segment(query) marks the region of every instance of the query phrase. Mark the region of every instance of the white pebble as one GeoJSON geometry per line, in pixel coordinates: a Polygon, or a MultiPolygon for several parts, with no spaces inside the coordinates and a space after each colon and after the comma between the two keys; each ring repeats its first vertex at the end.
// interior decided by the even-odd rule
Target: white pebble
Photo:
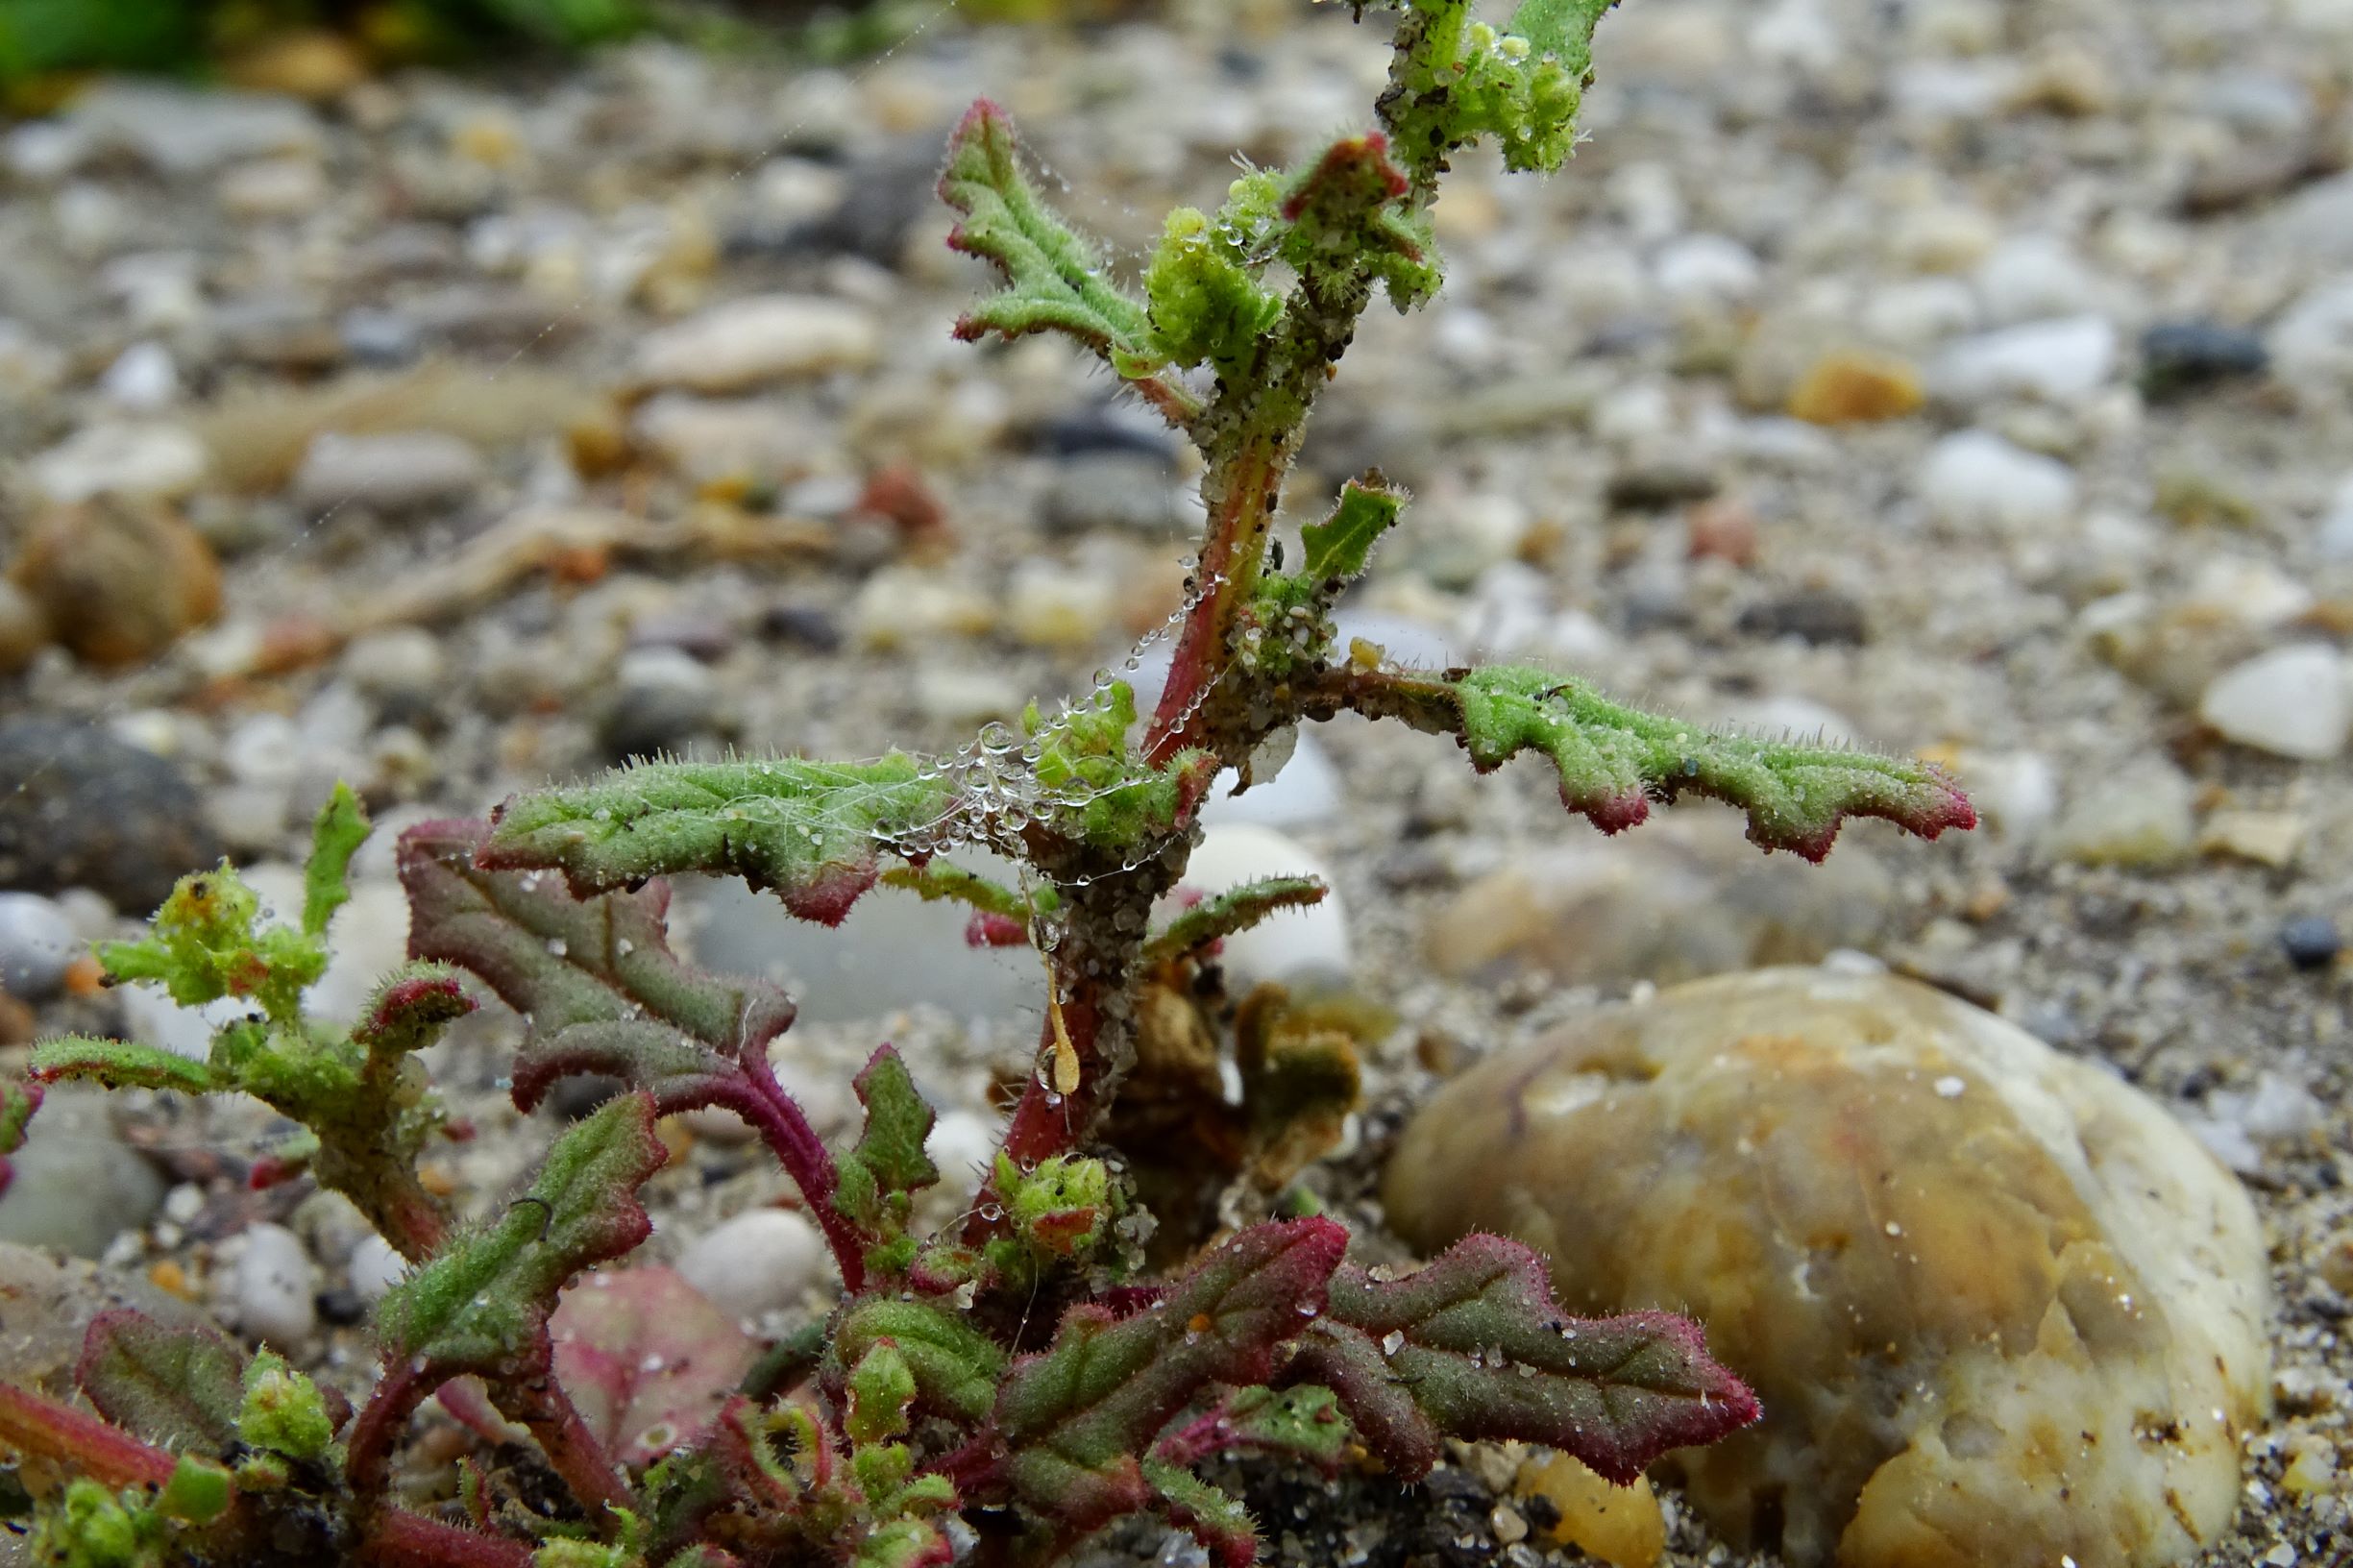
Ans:
{"type": "Polygon", "coordinates": [[[794,1305],[828,1272],[826,1245],[815,1224],[799,1213],[763,1207],[736,1215],[689,1244],[676,1261],[676,1271],[723,1311],[741,1319],[794,1305]]]}
{"type": "Polygon", "coordinates": [[[250,1225],[244,1233],[245,1247],[236,1266],[235,1288],[239,1326],[248,1338],[266,1340],[285,1349],[306,1340],[316,1328],[315,1269],[298,1236],[283,1227],[266,1222],[250,1225]]]}
{"type": "MultiPolygon", "coordinates": [[[[1344,981],[1350,972],[1351,953],[1344,907],[1336,887],[1316,905],[1278,912],[1258,925],[1226,940],[1218,959],[1232,992],[1238,995],[1261,982],[1344,981]]],[[[1332,886],[1332,872],[1319,857],[1274,828],[1253,823],[1230,822],[1208,825],[1181,878],[1180,889],[1211,894],[1272,876],[1311,875],[1332,886]]],[[[1164,899],[1159,918],[1164,924],[1181,906],[1164,899]]]]}
{"type": "Polygon", "coordinates": [[[346,1264],[347,1286],[363,1302],[372,1305],[380,1301],[406,1277],[407,1263],[399,1253],[380,1236],[370,1233],[355,1245],[346,1264]]]}
{"type": "Polygon", "coordinates": [[[2118,339],[2114,326],[2103,317],[2084,315],[2014,326],[1966,338],[1949,346],[1931,368],[1930,383],[1940,395],[1969,404],[2007,395],[2025,395],[2055,403],[2076,403],[2107,382],[2117,364],[2118,339]]]}
{"type": "Polygon", "coordinates": [[[1342,805],[1342,786],[1338,771],[1312,737],[1294,728],[1286,732],[1295,738],[1286,758],[1271,752],[1272,741],[1253,756],[1253,787],[1239,796],[1229,794],[1239,776],[1230,770],[1219,774],[1201,812],[1201,820],[1210,825],[1249,822],[1274,827],[1329,821],[1342,805]]]}
{"type": "Polygon", "coordinates": [[[1918,481],[1921,497],[1936,519],[1954,527],[2017,531],[2055,526],[2064,521],[2076,503],[2077,484],[2072,471],[2054,458],[2026,451],[1989,431],[1973,429],[1954,432],[1938,441],[1923,468],[1918,481]]]}
{"type": "Polygon", "coordinates": [[[953,1109],[941,1114],[925,1144],[926,1152],[942,1174],[938,1190],[943,1200],[962,1204],[977,1191],[983,1177],[990,1168],[1003,1137],[1000,1120],[968,1110],[953,1109]]]}
{"type": "Polygon", "coordinates": [[[813,296],[778,294],[727,302],[651,333],[641,342],[638,372],[646,382],[715,393],[742,390],[765,382],[870,365],[879,352],[880,333],[869,312],[844,302],[813,296]]]}
{"type": "Polygon", "coordinates": [[[2346,669],[2340,655],[2328,644],[2304,643],[2270,650],[2227,670],[2211,682],[2200,699],[2199,714],[2204,722],[2232,741],[2286,757],[2311,761],[2326,760],[2341,752],[2353,728],[2353,701],[2348,700],[2346,669]]]}
{"type": "Polygon", "coordinates": [[[86,950],[65,911],[49,898],[29,893],[0,892],[0,990],[25,1002],[39,1002],[55,993],[75,960],[86,950]]]}

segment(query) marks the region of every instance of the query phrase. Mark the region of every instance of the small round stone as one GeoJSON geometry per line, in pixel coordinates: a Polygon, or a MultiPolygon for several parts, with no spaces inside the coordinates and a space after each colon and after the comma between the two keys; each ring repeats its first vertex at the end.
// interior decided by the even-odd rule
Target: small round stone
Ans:
{"type": "Polygon", "coordinates": [[[2282,926],[2279,941],[2289,962],[2298,970],[2316,970],[2325,968],[2337,958],[2342,945],[2341,934],[2334,920],[2325,916],[2308,916],[2291,919],[2282,926]]]}
{"type": "Polygon", "coordinates": [[[40,1002],[55,994],[77,957],[86,950],[64,910],[53,900],[32,894],[0,892],[0,989],[23,1002],[40,1002]]]}
{"type": "Polygon", "coordinates": [[[677,1273],[725,1312],[739,1318],[751,1318],[770,1311],[793,1306],[828,1272],[825,1243],[814,1223],[798,1213],[764,1207],[736,1215],[689,1244],[676,1261],[677,1273]]]}
{"type": "Polygon", "coordinates": [[[239,1326],[249,1338],[266,1340],[284,1349],[307,1340],[317,1326],[315,1269],[302,1242],[293,1232],[276,1224],[257,1223],[248,1227],[235,1276],[235,1295],[239,1326]]]}

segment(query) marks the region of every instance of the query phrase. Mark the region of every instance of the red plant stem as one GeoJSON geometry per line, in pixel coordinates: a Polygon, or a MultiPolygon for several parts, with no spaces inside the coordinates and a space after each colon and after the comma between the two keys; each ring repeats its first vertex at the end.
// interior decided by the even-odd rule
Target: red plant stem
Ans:
{"type": "Polygon", "coordinates": [[[546,1458],[601,1530],[619,1523],[615,1510],[635,1510],[638,1502],[628,1483],[556,1381],[549,1376],[526,1382],[502,1380],[492,1384],[493,1400],[503,1414],[530,1429],[546,1458]]]}
{"type": "Polygon", "coordinates": [[[1169,674],[1143,744],[1144,759],[1155,767],[1164,764],[1183,745],[1199,701],[1220,678],[1232,656],[1227,640],[1238,606],[1244,602],[1257,580],[1276,490],[1286,464],[1280,436],[1245,435],[1235,457],[1213,465],[1214,478],[1207,488],[1214,502],[1197,567],[1200,596],[1190,609],[1172,656],[1169,674]]]}
{"type": "MultiPolygon", "coordinates": [[[[112,1486],[163,1485],[177,1467],[179,1457],[142,1442],[93,1415],[8,1384],[0,1384],[0,1444],[23,1453],[69,1461],[81,1476],[112,1486]]],[[[398,1509],[383,1509],[356,1552],[360,1560],[389,1568],[529,1568],[533,1554],[526,1544],[498,1538],[398,1509]]]]}
{"type": "Polygon", "coordinates": [[[114,1486],[144,1484],[160,1485],[168,1481],[178,1462],[174,1456],[146,1444],[95,1416],[12,1384],[0,1384],[0,1445],[30,1455],[70,1460],[85,1477],[114,1486]]]}
{"type": "Polygon", "coordinates": [[[387,1568],[528,1568],[535,1558],[533,1549],[524,1543],[432,1520],[405,1510],[388,1507],[379,1515],[373,1532],[364,1539],[356,1553],[360,1561],[387,1568]]]}
{"type": "MultiPolygon", "coordinates": [[[[1069,1095],[1057,1094],[1031,1074],[1005,1134],[1002,1150],[1024,1169],[1071,1148],[1086,1135],[1102,1107],[1110,1074],[1101,1047],[1101,981],[1088,980],[1080,982],[1064,994],[1059,1007],[1063,1028],[1078,1057],[1081,1072],[1079,1089],[1069,1095]]],[[[1051,1016],[1042,1027],[1041,1053],[1050,1053],[1058,1042],[1051,1016]]]]}
{"type": "Polygon", "coordinates": [[[410,1265],[420,1265],[438,1252],[447,1237],[448,1218],[443,1207],[410,1175],[406,1181],[395,1182],[372,1216],[389,1242],[410,1265]]]}
{"type": "Polygon", "coordinates": [[[354,1421],[347,1439],[346,1481],[362,1499],[379,1496],[387,1484],[392,1455],[417,1405],[443,1378],[431,1376],[431,1368],[404,1361],[388,1367],[354,1421]]]}
{"type": "Polygon", "coordinates": [[[723,1102],[754,1125],[799,1189],[807,1209],[827,1239],[847,1292],[858,1292],[865,1281],[865,1238],[833,1203],[840,1177],[833,1160],[795,1099],[779,1085],[762,1052],[749,1051],[742,1061],[745,1090],[723,1102]]]}
{"type": "Polygon", "coordinates": [[[1227,1446],[1232,1438],[1226,1423],[1231,1400],[1221,1399],[1212,1409],[1180,1429],[1161,1438],[1154,1448],[1154,1458],[1180,1467],[1188,1467],[1227,1446]]]}

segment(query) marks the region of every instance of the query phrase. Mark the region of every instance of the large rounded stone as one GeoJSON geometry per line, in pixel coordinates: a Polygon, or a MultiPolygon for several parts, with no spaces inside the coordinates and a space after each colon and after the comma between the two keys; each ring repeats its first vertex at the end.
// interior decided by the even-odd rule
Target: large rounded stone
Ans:
{"type": "Polygon", "coordinates": [[[1402,1237],[1432,1250],[1475,1228],[1503,1230],[1549,1252],[1563,1299],[1586,1311],[1679,1308],[1705,1322],[1713,1353],[1755,1385],[1768,1412],[1760,1426],[1716,1446],[1675,1456],[1694,1504],[1737,1546],[1778,1547],[1791,1563],[1879,1568],[2151,1568],[2182,1559],[2227,1529],[2238,1500],[2240,1439],[2267,1412],[2266,1254],[2250,1201],[2224,1169],[2155,1103],[2095,1066],[2065,1058],[2000,1019],[1926,987],[1894,978],[1783,968],[1702,981],[1592,1017],[1483,1065],[1441,1092],[1409,1128],[1386,1175],[1387,1215],[1402,1237]]]}

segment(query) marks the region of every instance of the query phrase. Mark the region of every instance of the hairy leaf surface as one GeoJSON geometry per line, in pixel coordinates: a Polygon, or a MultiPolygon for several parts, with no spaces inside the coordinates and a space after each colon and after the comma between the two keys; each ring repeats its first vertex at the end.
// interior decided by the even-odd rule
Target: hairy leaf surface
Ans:
{"type": "Polygon", "coordinates": [[[635,1192],[668,1159],[655,1131],[651,1096],[635,1093],[618,1096],[566,1133],[553,1144],[528,1195],[511,1204],[495,1226],[455,1238],[444,1252],[391,1290],[379,1311],[379,1335],[388,1361],[424,1361],[444,1378],[465,1372],[505,1375],[536,1363],[545,1351],[544,1325],[558,1292],[578,1271],[632,1250],[650,1234],[650,1222],[635,1192]]]}
{"type": "Polygon", "coordinates": [[[1412,1274],[1386,1284],[1346,1265],[1332,1280],[1326,1312],[1298,1348],[1288,1375],[1333,1388],[1366,1443],[1404,1479],[1419,1479],[1439,1458],[1444,1437],[1536,1441],[1573,1455],[1611,1481],[1626,1484],[1667,1449],[1715,1440],[1755,1420],[1759,1406],[1745,1384],[1707,1356],[1700,1329],[1686,1319],[1665,1312],[1640,1312],[1596,1320],[1573,1318],[1556,1307],[1538,1256],[1518,1241],[1475,1234],[1412,1274]]]}
{"type": "Polygon", "coordinates": [[[141,1439],[169,1449],[221,1455],[237,1439],[245,1354],[219,1332],[195,1325],[167,1326],[135,1310],[119,1309],[100,1313],[90,1321],[75,1371],[76,1384],[108,1419],[141,1439]]]}
{"type": "Polygon", "coordinates": [[[616,771],[597,783],[520,795],[500,807],[477,858],[485,870],[560,870],[578,893],[635,886],[652,877],[692,871],[740,876],[756,890],[774,889],[792,913],[822,924],[837,924],[876,878],[882,853],[927,854],[933,833],[958,814],[958,792],[940,772],[895,752],[871,763],[822,763],[792,758],[711,763],[640,762],[616,771]]]}

